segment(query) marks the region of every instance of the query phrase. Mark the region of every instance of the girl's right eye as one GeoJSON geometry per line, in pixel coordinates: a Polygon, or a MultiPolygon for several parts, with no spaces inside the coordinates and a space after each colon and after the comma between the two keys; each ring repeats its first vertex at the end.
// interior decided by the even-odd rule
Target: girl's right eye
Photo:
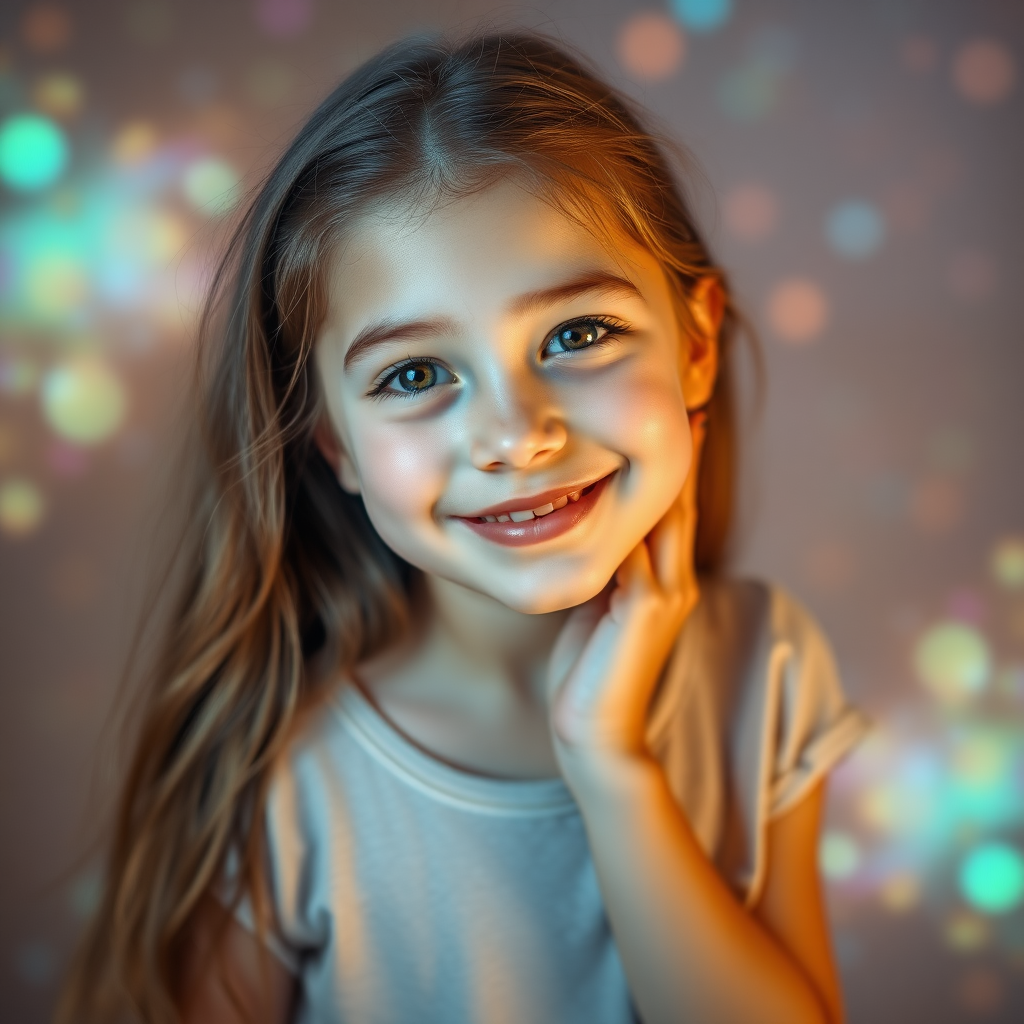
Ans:
{"type": "Polygon", "coordinates": [[[377,398],[415,396],[429,390],[438,384],[454,383],[456,379],[453,373],[440,363],[427,359],[410,359],[385,371],[368,393],[369,397],[377,398]]]}

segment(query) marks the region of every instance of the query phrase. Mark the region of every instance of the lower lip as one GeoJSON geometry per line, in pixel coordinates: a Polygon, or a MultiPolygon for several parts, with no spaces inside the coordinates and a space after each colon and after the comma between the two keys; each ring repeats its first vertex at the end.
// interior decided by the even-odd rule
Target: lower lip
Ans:
{"type": "Polygon", "coordinates": [[[609,475],[598,481],[575,502],[570,501],[564,506],[546,515],[522,522],[481,522],[475,519],[455,517],[479,535],[494,543],[512,547],[532,545],[561,535],[579,524],[594,508],[611,476],[609,475]]]}

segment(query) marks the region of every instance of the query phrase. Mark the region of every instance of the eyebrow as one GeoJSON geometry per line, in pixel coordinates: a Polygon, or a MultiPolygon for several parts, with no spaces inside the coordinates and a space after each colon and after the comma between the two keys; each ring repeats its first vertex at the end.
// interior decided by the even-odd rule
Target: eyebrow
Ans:
{"type": "MultiPolygon", "coordinates": [[[[539,308],[570,300],[585,294],[599,291],[609,295],[631,298],[642,298],[639,288],[627,279],[604,271],[591,271],[562,284],[525,293],[517,297],[509,304],[508,313],[514,317],[520,317],[539,308]]],[[[343,365],[346,371],[373,348],[396,339],[421,339],[447,332],[454,333],[458,326],[451,317],[438,317],[424,320],[399,321],[385,317],[368,325],[359,332],[346,352],[343,365]]]]}

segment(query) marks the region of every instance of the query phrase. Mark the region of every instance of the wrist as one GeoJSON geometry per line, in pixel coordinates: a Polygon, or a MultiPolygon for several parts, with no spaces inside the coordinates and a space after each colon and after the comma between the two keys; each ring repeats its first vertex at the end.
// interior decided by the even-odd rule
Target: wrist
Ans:
{"type": "Polygon", "coordinates": [[[600,751],[561,747],[557,753],[563,777],[585,816],[591,808],[606,813],[610,808],[634,806],[652,786],[663,785],[665,780],[662,767],[647,750],[633,753],[600,751]]]}

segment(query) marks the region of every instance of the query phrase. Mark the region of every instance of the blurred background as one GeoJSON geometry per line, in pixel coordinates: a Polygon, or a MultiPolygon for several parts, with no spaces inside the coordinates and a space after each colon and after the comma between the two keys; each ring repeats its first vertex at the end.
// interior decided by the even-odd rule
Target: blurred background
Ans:
{"type": "Polygon", "coordinates": [[[820,855],[851,1022],[1024,1021],[1024,74],[1024,3],[992,0],[554,0],[526,5],[472,0],[107,0],[4,3],[0,9],[0,813],[0,1019],[44,1022],[76,933],[97,897],[96,861],[87,851],[109,791],[98,767],[117,734],[106,727],[143,592],[189,377],[194,318],[213,259],[247,190],[330,86],[365,57],[407,31],[487,25],[539,27],[577,45],[693,149],[707,175],[698,197],[707,231],[761,334],[768,376],[765,411],[750,423],[736,571],[780,581],[815,611],[833,640],[849,695],[876,720],[874,735],[834,774],[820,855]]]}

